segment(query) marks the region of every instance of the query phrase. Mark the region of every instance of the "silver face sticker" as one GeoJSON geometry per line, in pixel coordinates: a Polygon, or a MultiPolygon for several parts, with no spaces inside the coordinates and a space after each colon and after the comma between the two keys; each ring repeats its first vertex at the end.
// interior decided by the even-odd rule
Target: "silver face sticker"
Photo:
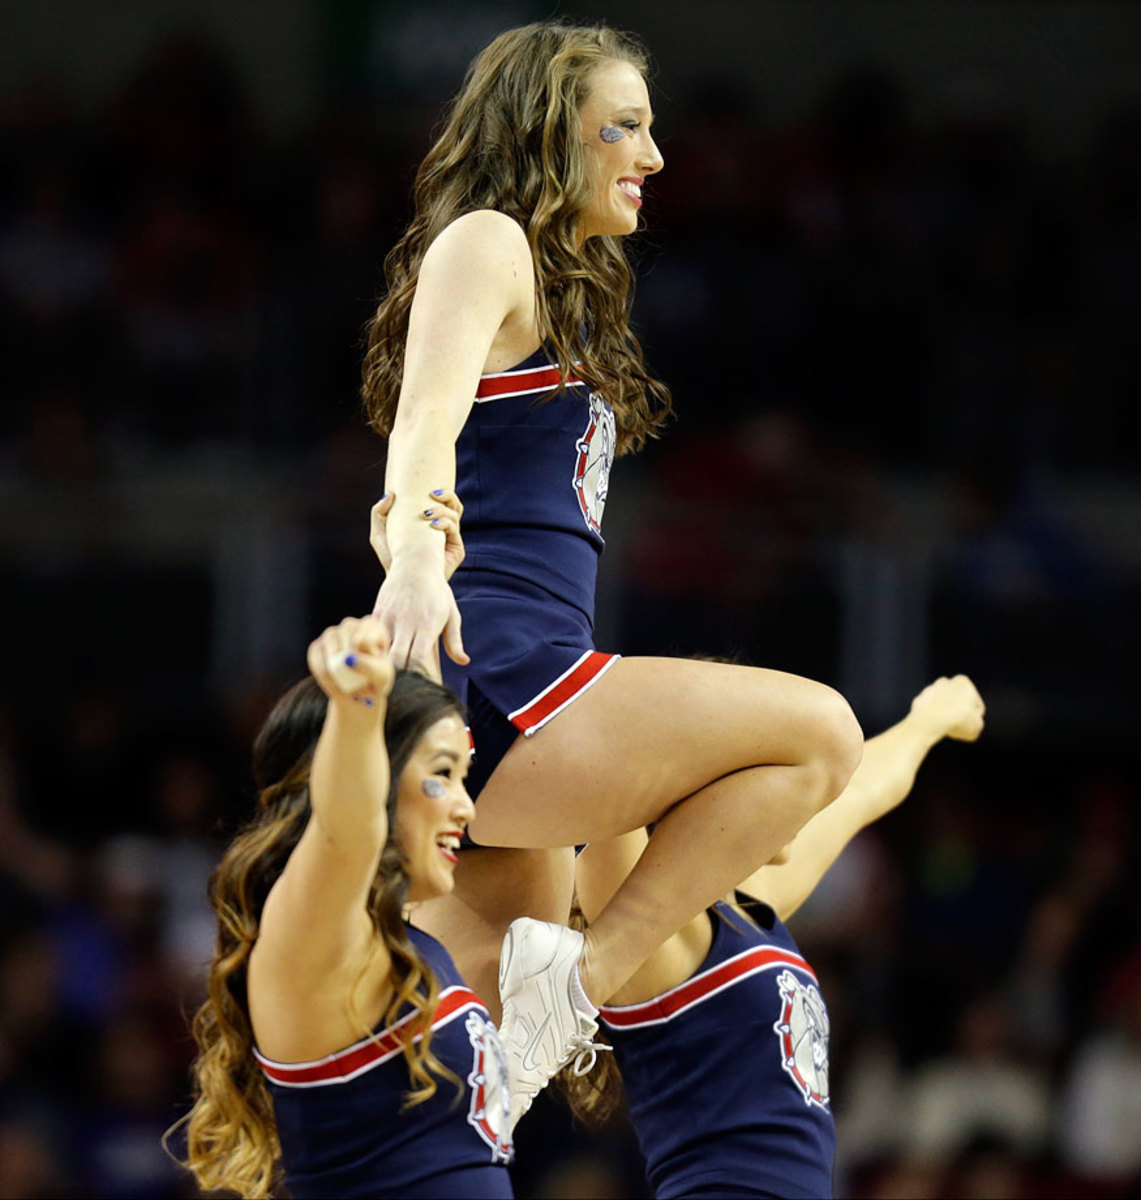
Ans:
{"type": "Polygon", "coordinates": [[[620,128],[609,125],[605,125],[600,130],[599,136],[603,142],[610,143],[615,143],[619,141],[626,135],[625,131],[620,128]]]}
{"type": "Polygon", "coordinates": [[[430,777],[423,780],[421,785],[423,794],[430,798],[442,798],[446,793],[446,787],[438,778],[430,777]]]}

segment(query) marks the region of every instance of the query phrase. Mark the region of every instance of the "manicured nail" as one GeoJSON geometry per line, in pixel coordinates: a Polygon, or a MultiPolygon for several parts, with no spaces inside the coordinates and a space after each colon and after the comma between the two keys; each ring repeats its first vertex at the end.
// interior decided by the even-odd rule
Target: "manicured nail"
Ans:
{"type": "Polygon", "coordinates": [[[442,496],[444,492],[444,489],[434,489],[431,494],[435,496],[442,496]]]}
{"type": "Polygon", "coordinates": [[[431,517],[435,509],[429,508],[423,511],[423,515],[426,517],[431,517]]]}
{"type": "Polygon", "coordinates": [[[345,656],[344,662],[347,667],[354,667],[356,664],[356,657],[352,653],[345,656]]]}
{"type": "Polygon", "coordinates": [[[380,503],[382,503],[389,498],[387,492],[380,497],[380,503]]]}
{"type": "Polygon", "coordinates": [[[436,527],[440,525],[440,518],[436,518],[430,521],[431,527],[436,527]]]}

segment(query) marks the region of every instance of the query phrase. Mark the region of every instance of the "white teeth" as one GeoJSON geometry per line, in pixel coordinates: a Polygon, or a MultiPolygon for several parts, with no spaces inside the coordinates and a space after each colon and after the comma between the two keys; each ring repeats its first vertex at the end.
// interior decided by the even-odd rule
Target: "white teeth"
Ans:
{"type": "Polygon", "coordinates": [[[641,186],[630,181],[620,181],[618,186],[629,194],[637,198],[641,198],[642,192],[641,186]]]}
{"type": "Polygon", "coordinates": [[[448,835],[438,839],[437,844],[443,848],[453,851],[458,851],[460,844],[460,837],[456,835],[448,835]]]}

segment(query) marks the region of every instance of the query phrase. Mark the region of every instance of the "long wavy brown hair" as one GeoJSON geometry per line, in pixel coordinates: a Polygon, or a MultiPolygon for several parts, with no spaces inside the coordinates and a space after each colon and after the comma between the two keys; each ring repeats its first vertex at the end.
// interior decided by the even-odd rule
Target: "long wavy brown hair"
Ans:
{"type": "Polygon", "coordinates": [[[392,430],[401,382],[409,314],[421,264],[429,245],[455,219],[474,210],[493,209],[511,216],[524,228],[533,257],[539,333],[566,382],[571,370],[605,397],[616,415],[618,454],[637,449],[660,429],[672,406],[668,388],[647,373],[640,344],[628,325],[634,284],[621,237],[597,236],[580,243],[579,223],[595,186],[594,162],[580,132],[579,109],[589,92],[593,73],[608,60],[626,61],[646,76],[649,57],[634,36],[601,25],[584,27],[549,20],[509,30],[490,43],[470,65],[463,86],[447,112],[440,135],[419,168],[414,187],[414,218],[385,262],[386,294],[368,327],[362,393],[371,425],[384,437],[392,430]]]}
{"type": "MultiPolygon", "coordinates": [[[[230,1189],[245,1197],[268,1197],[280,1183],[280,1148],[266,1079],[253,1056],[254,1043],[247,998],[247,968],[267,896],[301,837],[310,816],[309,771],[327,708],[326,696],[310,677],[291,688],[276,705],[257,736],[253,753],[253,775],[259,793],[256,814],[232,841],[210,881],[210,900],[217,919],[216,951],[209,969],[207,998],[193,1018],[193,1032],[199,1051],[192,1070],[195,1100],[186,1120],[186,1164],[203,1190],[230,1189]]],[[[400,776],[422,735],[441,717],[461,711],[452,692],[412,671],[398,671],[388,702],[384,733],[390,761],[391,782],[387,803],[389,834],[367,902],[374,931],[392,955],[395,990],[382,1022],[390,1026],[406,1007],[416,1013],[404,1037],[403,1049],[412,1085],[405,1104],[420,1104],[435,1093],[439,1076],[462,1088],[459,1079],[438,1061],[431,1049],[431,1022],[439,996],[439,983],[410,940],[402,915],[408,888],[401,852],[394,838],[396,801],[400,776]]],[[[352,995],[347,1002],[351,1019],[358,1020],[352,995]]],[[[375,1036],[361,1021],[362,1035],[375,1036]]]]}

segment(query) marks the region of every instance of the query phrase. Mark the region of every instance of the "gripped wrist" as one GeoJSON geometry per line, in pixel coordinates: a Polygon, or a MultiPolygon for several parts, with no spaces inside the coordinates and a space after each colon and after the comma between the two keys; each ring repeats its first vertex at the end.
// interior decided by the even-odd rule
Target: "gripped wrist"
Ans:
{"type": "Polygon", "coordinates": [[[391,563],[386,574],[418,574],[422,572],[437,573],[442,571],[444,561],[443,548],[438,538],[431,542],[410,542],[393,551],[391,563]]]}

